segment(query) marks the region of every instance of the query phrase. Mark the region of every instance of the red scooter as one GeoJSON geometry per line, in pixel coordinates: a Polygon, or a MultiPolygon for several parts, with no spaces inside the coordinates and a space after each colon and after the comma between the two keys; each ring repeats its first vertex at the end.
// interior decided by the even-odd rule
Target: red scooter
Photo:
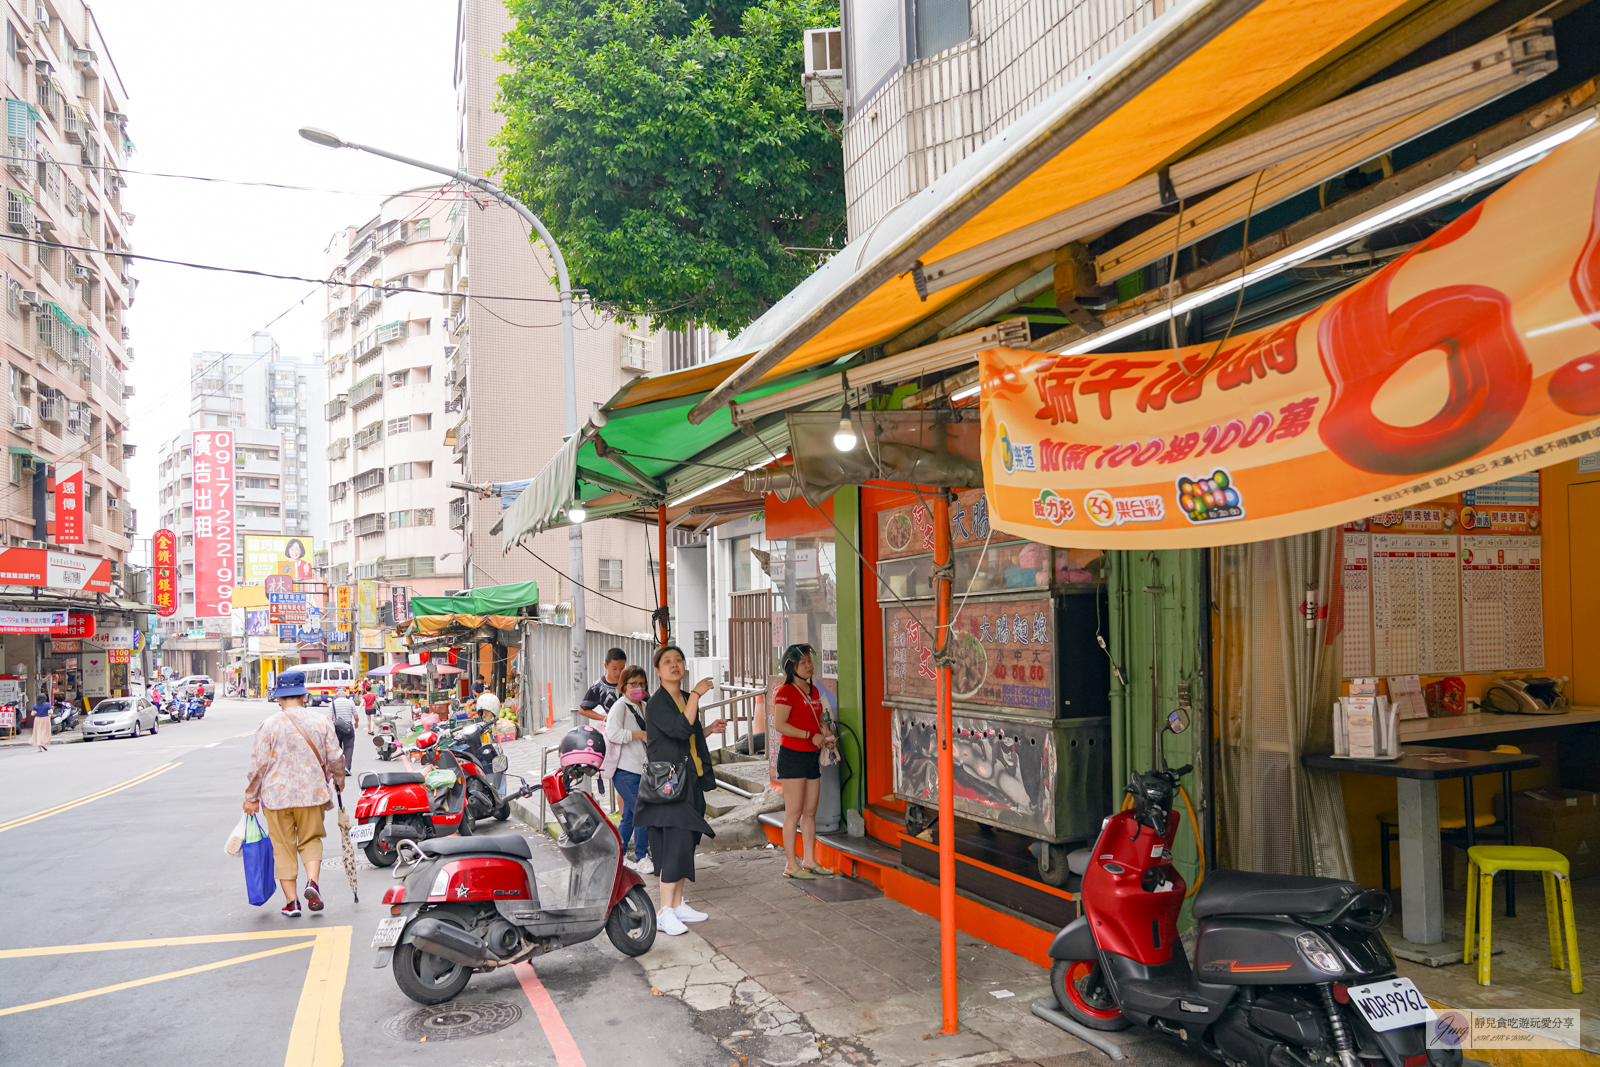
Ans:
{"type": "Polygon", "coordinates": [[[568,767],[521,791],[524,795],[541,787],[563,832],[557,844],[569,868],[536,872],[528,838],[512,833],[441,840],[401,841],[397,847],[405,863],[393,874],[404,881],[383,894],[391,915],[381,920],[372,943],[378,951],[374,967],[390,964],[399,988],[412,1000],[429,1005],[446,1002],[461,992],[473,973],[506,967],[561,947],[587,941],[604,930],[614,945],[627,956],[639,956],[651,949],[657,932],[654,906],[639,876],[622,864],[623,850],[619,833],[589,793],[572,788],[578,778],[595,773],[594,767],[568,767]]]}
{"type": "Polygon", "coordinates": [[[1192,915],[1198,926],[1192,964],[1178,935],[1177,920],[1185,900],[1185,881],[1170,863],[1180,818],[1172,811],[1173,794],[1187,767],[1134,775],[1127,789],[1132,805],[1107,819],[1093,848],[1074,851],[1066,859],[1072,874],[1081,878],[1081,917],[1060,932],[1050,947],[1052,989],[1065,1016],[1081,1026],[1108,1032],[1136,1025],[1171,1036],[1197,1052],[1239,1067],[1461,1067],[1460,1048],[1427,1048],[1426,1035],[1436,1016],[1410,980],[1396,976],[1394,959],[1380,928],[1390,909],[1388,894],[1336,879],[1223,870],[1210,872],[1193,898],[1192,915]]]}
{"type": "Polygon", "coordinates": [[[376,867],[389,867],[397,861],[396,844],[403,839],[420,840],[457,834],[463,837],[473,835],[476,820],[469,799],[469,782],[482,775],[476,765],[459,763],[457,755],[432,731],[424,731],[409,752],[425,767],[453,772],[453,782],[430,790],[423,772],[408,770],[363,771],[356,780],[362,792],[353,815],[358,825],[351,829],[351,842],[362,846],[369,861],[376,867]]]}

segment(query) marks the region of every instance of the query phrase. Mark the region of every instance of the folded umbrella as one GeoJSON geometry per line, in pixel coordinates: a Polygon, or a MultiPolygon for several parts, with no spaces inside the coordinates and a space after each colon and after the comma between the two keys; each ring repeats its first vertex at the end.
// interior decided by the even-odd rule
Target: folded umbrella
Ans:
{"type": "Polygon", "coordinates": [[[341,839],[341,849],[344,868],[352,891],[353,902],[359,903],[357,876],[353,843],[350,839],[351,819],[343,807],[342,793],[337,795],[339,812],[337,820],[341,839]]]}

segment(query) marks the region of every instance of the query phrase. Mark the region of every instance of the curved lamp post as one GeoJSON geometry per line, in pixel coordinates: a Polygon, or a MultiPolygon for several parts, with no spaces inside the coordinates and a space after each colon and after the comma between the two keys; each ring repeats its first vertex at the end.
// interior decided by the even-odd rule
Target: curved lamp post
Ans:
{"type": "MultiPolygon", "coordinates": [[[[556,270],[560,301],[562,350],[565,393],[565,428],[569,436],[579,432],[576,391],[574,342],[572,320],[572,290],[566,264],[558,245],[541,220],[524,205],[494,183],[459,168],[441,166],[378,148],[345,140],[328,131],[312,127],[301,127],[298,132],[305,140],[323,147],[352,149],[443,175],[478,189],[509,207],[530,224],[551,255],[556,270]]],[[[582,514],[581,502],[575,500],[568,510],[574,523],[568,527],[569,549],[569,572],[573,585],[573,609],[571,659],[573,694],[573,724],[580,722],[576,709],[588,687],[584,598],[582,514]]]]}

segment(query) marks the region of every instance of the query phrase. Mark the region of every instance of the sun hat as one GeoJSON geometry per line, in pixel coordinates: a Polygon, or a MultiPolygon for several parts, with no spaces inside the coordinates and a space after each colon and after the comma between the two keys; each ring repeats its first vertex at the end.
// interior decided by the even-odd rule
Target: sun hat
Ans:
{"type": "Polygon", "coordinates": [[[268,699],[276,700],[284,697],[305,696],[308,691],[305,685],[305,672],[300,670],[292,670],[279,674],[276,681],[276,687],[268,699]]]}

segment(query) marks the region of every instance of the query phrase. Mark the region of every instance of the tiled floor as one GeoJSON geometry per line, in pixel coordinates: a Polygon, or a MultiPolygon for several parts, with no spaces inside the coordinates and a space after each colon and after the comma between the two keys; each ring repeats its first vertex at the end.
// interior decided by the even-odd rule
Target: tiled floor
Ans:
{"type": "MultiPolygon", "coordinates": [[[[1459,1008],[1580,1008],[1584,1048],[1600,1053],[1600,879],[1589,879],[1572,883],[1580,966],[1588,973],[1581,994],[1572,994],[1567,973],[1551,968],[1543,893],[1538,877],[1526,874],[1517,881],[1517,917],[1504,916],[1503,874],[1496,879],[1495,912],[1490,932],[1496,954],[1491,956],[1491,986],[1480,986],[1475,982],[1476,966],[1458,963],[1436,968],[1400,961],[1399,973],[1411,978],[1429,999],[1459,1008]]],[[[1465,892],[1445,892],[1443,933],[1447,943],[1461,947],[1464,937],[1465,892]]],[[[1392,917],[1385,931],[1399,935],[1399,918],[1392,917]]]]}

